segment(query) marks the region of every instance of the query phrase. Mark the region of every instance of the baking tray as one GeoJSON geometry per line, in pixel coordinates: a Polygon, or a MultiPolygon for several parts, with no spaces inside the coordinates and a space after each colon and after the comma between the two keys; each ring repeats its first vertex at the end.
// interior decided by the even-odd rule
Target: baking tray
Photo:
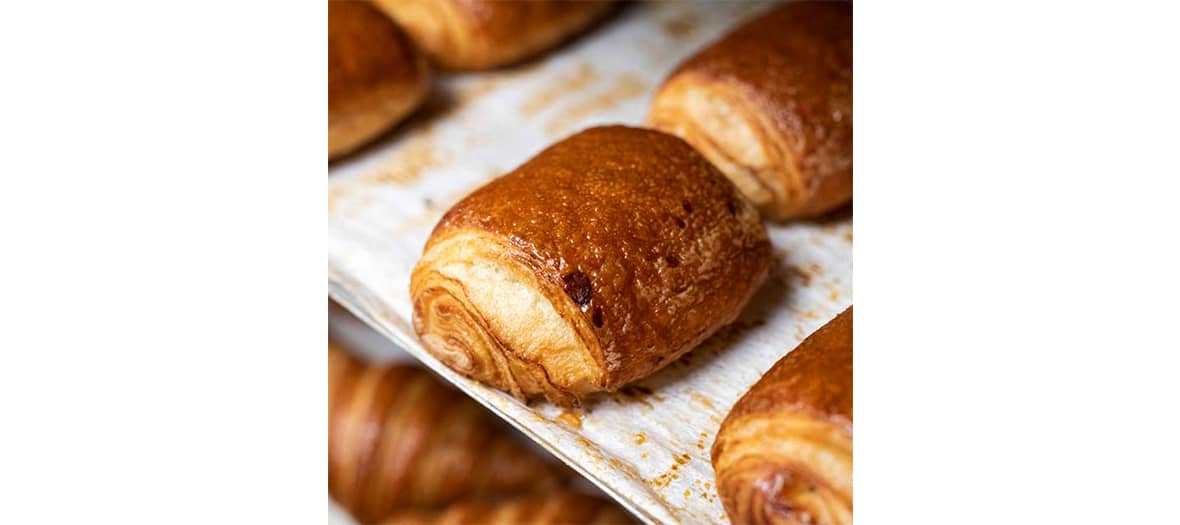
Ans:
{"type": "Polygon", "coordinates": [[[642,124],[653,90],[680,61],[736,25],[774,5],[766,2],[656,2],[631,4],[581,38],[542,59],[504,71],[439,76],[428,103],[414,117],[374,145],[329,168],[329,293],[337,302],[590,480],[647,523],[728,523],[716,491],[708,450],[728,409],[765,371],[803,338],[852,303],[852,218],[849,210],[820,221],[769,226],[775,256],[770,277],[737,321],[661,372],[617,392],[595,397],[579,410],[565,410],[542,401],[526,405],[508,395],[456,375],[426,352],[412,331],[409,275],[434,224],[454,202],[493,178],[513,169],[552,143],[589,126],[609,123],[642,124]]]}

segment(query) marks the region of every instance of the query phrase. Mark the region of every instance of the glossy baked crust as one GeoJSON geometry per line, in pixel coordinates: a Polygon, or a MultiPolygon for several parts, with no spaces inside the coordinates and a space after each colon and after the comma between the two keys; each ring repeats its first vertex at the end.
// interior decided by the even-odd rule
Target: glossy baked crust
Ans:
{"type": "Polygon", "coordinates": [[[446,386],[423,369],[405,365],[370,366],[329,345],[329,494],[362,523],[374,523],[404,508],[437,507],[463,500],[476,500],[552,491],[564,483],[564,471],[551,465],[512,438],[477,403],[446,386]]]}
{"type": "Polygon", "coordinates": [[[431,75],[427,62],[393,21],[365,1],[329,1],[328,71],[329,83],[329,158],[336,158],[353,150],[376,137],[400,121],[420,105],[428,91],[431,75]]]}
{"type": "Polygon", "coordinates": [[[512,172],[484,186],[451,208],[434,230],[413,273],[411,285],[415,328],[425,347],[453,369],[525,399],[543,396],[558,404],[574,404],[591,392],[611,390],[657,371],[735,319],[767,274],[771,247],[756,211],[716,169],[681,139],[654,130],[609,126],[592,128],[556,143],[512,172]]]}
{"type": "Polygon", "coordinates": [[[499,503],[464,502],[455,504],[441,511],[407,511],[399,513],[384,521],[381,525],[626,525],[639,523],[627,513],[612,502],[599,498],[572,492],[562,492],[549,495],[510,500],[499,503]]]}
{"type": "Polygon", "coordinates": [[[827,525],[852,523],[852,442],[853,314],[850,308],[815,332],[765,374],[733,408],[722,425],[712,450],[713,463],[720,497],[732,522],[738,524],[810,524],[827,525]]]}
{"type": "Polygon", "coordinates": [[[746,24],[686,61],[668,78],[653,99],[648,124],[685,138],[731,178],[768,218],[778,220],[819,215],[852,200],[852,3],[832,1],[790,2],[746,24]]]}
{"type": "Polygon", "coordinates": [[[551,0],[511,1],[485,0],[376,0],[376,4],[397,20],[436,64],[451,70],[479,70],[508,65],[542,53],[584,29],[607,12],[614,2],[607,0],[586,0],[574,2],[551,0]]]}

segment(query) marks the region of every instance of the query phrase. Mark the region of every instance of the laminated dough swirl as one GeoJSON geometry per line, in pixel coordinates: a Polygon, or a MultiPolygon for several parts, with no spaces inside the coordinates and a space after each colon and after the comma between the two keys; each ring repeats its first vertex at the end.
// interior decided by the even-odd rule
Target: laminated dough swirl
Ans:
{"type": "Polygon", "coordinates": [[[792,524],[843,525],[852,523],[852,349],[853,315],[850,306],[846,311],[827,323],[776,364],[738,401],[722,424],[712,450],[712,457],[720,497],[732,522],[740,524],[792,524]]]}
{"type": "Polygon", "coordinates": [[[593,392],[610,391],[649,375],[688,352],[722,326],[733,321],[766,278],[772,248],[757,213],[726,178],[683,140],[661,132],[621,126],[594,127],[558,142],[513,171],[485,185],[452,207],[434,229],[410,280],[415,329],[426,349],[454,370],[524,399],[543,397],[560,405],[574,405],[593,392]]]}
{"type": "Polygon", "coordinates": [[[787,3],[742,26],[681,64],[668,78],[653,98],[648,119],[649,125],[683,137],[726,174],[769,219],[780,220],[820,215],[850,201],[853,193],[852,158],[852,3],[836,1],[806,1],[787,3]]]}

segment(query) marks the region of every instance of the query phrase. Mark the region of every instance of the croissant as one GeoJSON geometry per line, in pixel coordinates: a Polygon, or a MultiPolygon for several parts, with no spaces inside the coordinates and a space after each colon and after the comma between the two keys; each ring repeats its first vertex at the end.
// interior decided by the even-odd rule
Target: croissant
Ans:
{"type": "Polygon", "coordinates": [[[840,525],[852,523],[852,389],[853,364],[852,343],[853,315],[851,307],[804,340],[797,348],[777,363],[738,401],[722,424],[712,450],[712,459],[720,497],[729,516],[734,524],[805,524],[840,525]]]}
{"type": "Polygon", "coordinates": [[[350,152],[379,135],[400,121],[420,105],[428,91],[431,75],[428,64],[394,22],[366,2],[354,1],[328,1],[328,67],[329,159],[336,158],[350,152]]]}
{"type": "Polygon", "coordinates": [[[452,505],[441,511],[410,510],[399,513],[382,522],[382,525],[620,525],[637,523],[630,515],[613,503],[599,498],[571,492],[565,492],[546,496],[540,496],[511,500],[500,503],[463,502],[452,505]]]}
{"type": "Polygon", "coordinates": [[[574,405],[590,393],[614,389],[650,374],[687,352],[723,325],[732,322],[767,275],[771,246],[756,211],[716,169],[681,139],[657,131],[617,126],[587,129],[548,148],[512,172],[485,185],[452,207],[436,226],[410,279],[415,329],[425,347],[454,370],[526,399],[543,396],[557,404],[574,405]]]}
{"type": "Polygon", "coordinates": [[[725,173],[768,218],[776,220],[819,215],[852,200],[852,3],[833,1],[790,2],[742,26],[680,65],[659,89],[651,104],[648,121],[651,126],[683,137],[725,173]]]}
{"type": "Polygon", "coordinates": [[[613,3],[609,0],[594,0],[571,2],[552,0],[512,1],[482,0],[377,0],[377,5],[400,23],[436,64],[451,70],[475,70],[495,68],[527,59],[555,46],[588,26],[607,12],[613,3]]]}
{"type": "Polygon", "coordinates": [[[441,383],[424,370],[407,365],[369,366],[329,345],[329,493],[363,523],[373,523],[404,507],[436,507],[466,499],[488,499],[502,496],[549,491],[564,484],[564,474],[514,440],[473,401],[441,383]]]}

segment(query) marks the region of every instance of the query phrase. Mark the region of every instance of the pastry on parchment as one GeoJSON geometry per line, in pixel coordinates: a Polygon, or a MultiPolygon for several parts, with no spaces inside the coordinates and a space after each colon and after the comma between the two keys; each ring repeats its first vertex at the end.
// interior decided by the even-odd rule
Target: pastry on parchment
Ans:
{"type": "Polygon", "coordinates": [[[496,503],[462,502],[450,506],[440,511],[406,511],[398,513],[383,521],[381,525],[628,525],[639,523],[614,503],[603,499],[572,492],[559,492],[549,495],[528,497],[496,503]]]}
{"type": "Polygon", "coordinates": [[[516,441],[484,408],[420,368],[406,365],[369,365],[329,344],[329,494],[362,523],[374,523],[406,508],[438,508],[458,501],[485,500],[551,492],[565,483],[565,473],[516,441]]]}
{"type": "Polygon", "coordinates": [[[509,1],[497,0],[375,0],[377,4],[402,25],[433,62],[445,68],[455,70],[479,70],[508,65],[537,55],[561,43],[584,29],[608,12],[614,2],[607,0],[562,1],[554,0],[509,1]]]}
{"type": "Polygon", "coordinates": [[[816,331],[776,364],[738,401],[722,424],[711,452],[719,495],[732,522],[743,524],[794,524],[843,525],[852,523],[852,446],[853,312],[850,308],[816,331]]]}
{"type": "Polygon", "coordinates": [[[328,1],[328,10],[329,144],[329,159],[337,158],[367,143],[402,120],[420,105],[428,92],[431,76],[427,62],[395,23],[367,2],[357,1],[328,1]]]}
{"type": "Polygon", "coordinates": [[[424,347],[452,369],[524,399],[544,397],[558,404],[574,405],[591,393],[612,390],[651,374],[680,357],[736,317],[766,278],[772,248],[756,211],[715,168],[683,140],[658,131],[620,126],[591,128],[554,144],[511,172],[485,185],[452,207],[437,224],[411,277],[415,329],[424,347]]]}
{"type": "Polygon", "coordinates": [[[653,98],[648,119],[649,125],[683,137],[733,180],[768,219],[779,220],[820,215],[850,201],[853,193],[852,164],[852,4],[838,1],[790,2],[744,25],[684,62],[672,73],[653,98]]]}

